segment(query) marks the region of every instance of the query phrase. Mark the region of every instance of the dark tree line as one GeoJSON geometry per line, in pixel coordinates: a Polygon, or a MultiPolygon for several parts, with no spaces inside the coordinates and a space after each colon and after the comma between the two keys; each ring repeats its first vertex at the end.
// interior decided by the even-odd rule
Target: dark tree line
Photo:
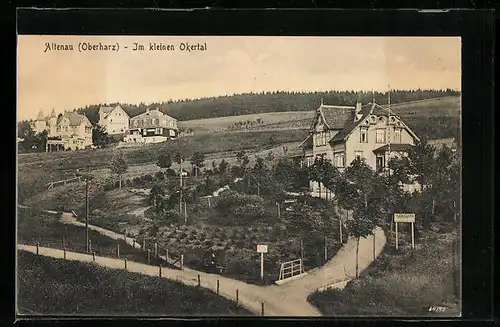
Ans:
{"type": "MultiPolygon", "coordinates": [[[[298,92],[277,91],[273,92],[247,93],[224,96],[195,99],[189,99],[173,101],[171,100],[147,104],[141,102],[137,105],[124,103],[119,105],[132,117],[142,113],[147,109],[157,109],[182,121],[187,120],[219,117],[272,112],[303,111],[315,109],[323,99],[325,104],[348,105],[354,105],[357,100],[367,103],[373,100],[380,104],[388,104],[388,92],[382,92],[331,91],[325,92],[298,92]]],[[[396,103],[448,96],[458,96],[460,92],[452,89],[440,90],[419,90],[391,90],[391,102],[396,103]]],[[[91,105],[76,109],[80,113],[85,113],[94,125],[98,120],[98,112],[101,105],[112,106],[117,105],[117,103],[91,105]]]]}

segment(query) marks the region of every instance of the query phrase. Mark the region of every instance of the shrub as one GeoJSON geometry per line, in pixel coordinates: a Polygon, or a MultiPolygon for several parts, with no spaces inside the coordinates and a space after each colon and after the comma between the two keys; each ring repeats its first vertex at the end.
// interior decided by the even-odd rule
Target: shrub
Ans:
{"type": "Polygon", "coordinates": [[[144,180],[150,182],[152,182],[154,179],[152,175],[148,174],[147,173],[144,177],[144,180]]]}
{"type": "Polygon", "coordinates": [[[156,179],[160,180],[164,180],[164,174],[161,172],[157,172],[155,175],[156,179]]]}
{"type": "Polygon", "coordinates": [[[242,194],[232,191],[227,191],[222,194],[220,199],[216,206],[217,210],[220,212],[219,219],[221,222],[236,225],[243,223],[253,222],[260,219],[265,216],[264,201],[261,197],[253,195],[248,195],[242,194]]]}
{"type": "Polygon", "coordinates": [[[183,217],[176,211],[174,210],[168,210],[164,212],[163,212],[161,216],[162,221],[167,224],[174,223],[174,224],[179,223],[183,221],[183,217]]]}

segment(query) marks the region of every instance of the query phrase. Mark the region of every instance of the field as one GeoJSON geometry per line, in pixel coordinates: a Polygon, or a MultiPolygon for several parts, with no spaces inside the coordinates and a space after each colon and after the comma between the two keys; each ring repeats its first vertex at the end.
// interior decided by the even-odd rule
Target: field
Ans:
{"type": "Polygon", "coordinates": [[[173,281],[157,277],[150,277],[115,269],[109,269],[90,264],[38,256],[28,252],[18,251],[18,313],[26,315],[67,315],[94,316],[101,315],[110,316],[117,315],[135,316],[139,315],[148,316],[186,316],[195,315],[216,316],[239,315],[252,316],[250,312],[221,297],[210,291],[189,286],[173,281]]]}
{"type": "Polygon", "coordinates": [[[308,128],[314,116],[314,111],[291,111],[287,112],[279,112],[256,114],[233,116],[183,121],[178,122],[179,129],[190,130],[193,134],[220,132],[226,131],[263,130],[273,129],[277,127],[284,129],[301,129],[308,128]]]}
{"type": "MultiPolygon", "coordinates": [[[[237,151],[242,150],[255,151],[268,151],[274,147],[286,144],[300,142],[306,137],[306,132],[301,130],[291,131],[275,131],[236,133],[216,133],[209,136],[203,135],[197,135],[182,137],[178,141],[144,146],[140,147],[119,149],[126,154],[129,166],[136,166],[140,175],[144,175],[144,165],[155,166],[159,154],[163,151],[175,153],[179,147],[185,157],[190,158],[194,152],[198,152],[214,156],[206,156],[214,158],[235,157],[237,151]]],[[[109,176],[109,172],[106,177],[101,174],[103,170],[108,173],[109,162],[116,150],[112,149],[98,149],[73,152],[39,153],[18,154],[18,195],[21,203],[26,199],[42,191],[47,190],[47,183],[73,177],[77,169],[90,169],[100,181],[109,176]]],[[[160,169],[154,166],[150,171],[154,173],[160,169]]]]}
{"type": "MultiPolygon", "coordinates": [[[[179,127],[188,130],[195,134],[201,133],[231,131],[263,131],[272,129],[277,130],[293,130],[297,129],[307,130],[310,126],[315,111],[301,111],[279,112],[247,115],[202,119],[179,122],[179,127]]],[[[460,97],[444,97],[439,98],[401,103],[396,103],[391,106],[394,112],[400,115],[403,119],[430,118],[443,117],[459,119],[461,110],[461,101],[460,97]]]]}
{"type": "MultiPolygon", "coordinates": [[[[380,257],[365,271],[361,274],[360,278],[349,283],[343,291],[333,290],[315,293],[309,297],[309,301],[318,307],[323,314],[329,316],[417,316],[432,316],[451,317],[460,315],[460,261],[458,253],[458,243],[460,238],[455,229],[446,226],[434,231],[426,232],[426,236],[417,239],[417,248],[412,252],[408,247],[408,241],[398,253],[394,248],[394,241],[389,239],[385,249],[380,257]],[[444,312],[430,312],[429,307],[445,307],[444,312]]],[[[402,233],[402,239],[408,240],[411,236],[407,233],[402,233]]]]}

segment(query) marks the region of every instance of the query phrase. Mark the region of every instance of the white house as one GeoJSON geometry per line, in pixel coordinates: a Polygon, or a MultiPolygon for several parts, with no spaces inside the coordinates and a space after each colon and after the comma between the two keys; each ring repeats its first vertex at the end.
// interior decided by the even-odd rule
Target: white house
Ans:
{"type": "Polygon", "coordinates": [[[46,152],[61,150],[75,150],[89,148],[92,144],[92,125],[88,118],[84,115],[76,112],[67,112],[56,117],[55,111],[52,110],[51,115],[44,118],[43,112],[40,112],[33,124],[34,131],[38,133],[45,131],[48,133],[48,138],[46,146],[46,152]]]}
{"type": "Polygon", "coordinates": [[[100,107],[98,114],[99,116],[98,124],[104,128],[109,135],[126,133],[128,131],[130,118],[128,114],[123,110],[120,105],[113,107],[100,107]]]}
{"type": "MultiPolygon", "coordinates": [[[[373,169],[379,172],[387,172],[389,158],[407,156],[409,148],[413,146],[419,139],[411,129],[403,121],[399,116],[389,111],[387,107],[378,105],[374,102],[363,105],[359,102],[354,106],[334,106],[321,104],[317,110],[308,136],[299,146],[303,151],[303,162],[308,166],[312,165],[317,157],[323,157],[329,161],[342,172],[357,157],[364,158],[366,163],[373,169]]],[[[318,192],[320,187],[317,182],[310,182],[311,192],[318,192]]]]}

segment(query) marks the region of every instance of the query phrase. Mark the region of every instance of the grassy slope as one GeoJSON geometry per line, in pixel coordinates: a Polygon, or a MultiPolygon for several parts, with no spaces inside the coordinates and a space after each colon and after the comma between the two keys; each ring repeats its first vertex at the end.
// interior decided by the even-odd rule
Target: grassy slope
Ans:
{"type": "MultiPolygon", "coordinates": [[[[403,248],[398,254],[393,247],[393,243],[389,242],[381,255],[374,264],[361,274],[360,278],[349,283],[343,291],[333,290],[315,293],[309,297],[309,301],[318,307],[324,315],[345,316],[435,316],[456,316],[460,313],[458,297],[454,295],[459,289],[459,272],[460,262],[458,258],[455,262],[455,270],[452,269],[453,259],[453,254],[459,257],[453,249],[453,239],[458,240],[459,236],[454,232],[438,233],[429,231],[423,239],[417,239],[417,247],[415,251],[403,248]],[[430,306],[443,306],[449,308],[444,312],[439,314],[428,311],[430,306]],[[454,288],[454,273],[457,280],[454,288]]],[[[408,240],[411,235],[403,234],[401,240],[408,240]]]]}
{"type": "MultiPolygon", "coordinates": [[[[176,152],[180,145],[183,155],[189,158],[195,152],[200,152],[206,154],[244,150],[266,149],[278,145],[291,142],[301,142],[306,136],[306,131],[275,131],[234,133],[220,133],[208,135],[197,135],[180,138],[178,142],[171,142],[151,145],[135,148],[125,148],[121,150],[126,154],[129,165],[135,165],[154,164],[162,151],[176,152]]],[[[109,167],[109,163],[115,151],[110,149],[99,149],[74,152],[44,153],[23,154],[18,156],[18,185],[21,202],[26,199],[47,188],[47,183],[67,178],[73,177],[77,168],[81,169],[87,166],[94,170],[109,167]]]]}
{"type": "Polygon", "coordinates": [[[42,257],[21,250],[18,254],[18,296],[19,314],[39,314],[66,315],[70,314],[87,315],[161,315],[165,316],[198,315],[216,316],[221,315],[251,315],[251,313],[239,307],[233,302],[218,296],[211,291],[183,285],[177,282],[155,277],[151,277],[119,270],[103,268],[92,264],[42,257]]]}
{"type": "MultiPolygon", "coordinates": [[[[27,244],[34,245],[37,241],[40,246],[63,249],[63,238],[67,250],[77,252],[86,252],[86,236],[84,227],[77,226],[66,224],[59,222],[59,215],[47,214],[19,208],[18,211],[18,223],[17,227],[19,244],[27,244]]],[[[89,229],[89,240],[91,240],[92,251],[101,256],[116,257],[117,243],[120,247],[120,258],[127,258],[128,260],[145,263],[147,262],[147,254],[127,244],[122,240],[114,240],[89,229]]],[[[152,258],[151,264],[155,265],[160,263],[166,267],[166,263],[159,259],[152,258]]]]}

